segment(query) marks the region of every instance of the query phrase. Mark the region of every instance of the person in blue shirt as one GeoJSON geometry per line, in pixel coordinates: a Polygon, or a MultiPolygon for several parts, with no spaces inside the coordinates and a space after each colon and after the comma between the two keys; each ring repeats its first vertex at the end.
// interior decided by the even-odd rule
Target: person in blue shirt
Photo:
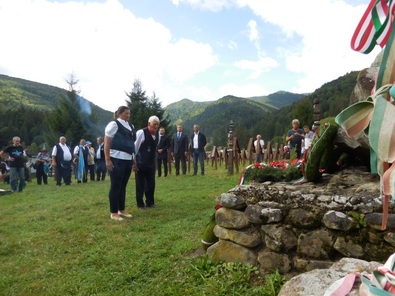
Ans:
{"type": "Polygon", "coordinates": [[[289,141],[289,146],[291,150],[291,155],[293,150],[295,150],[297,155],[297,158],[300,159],[301,157],[302,140],[304,139],[304,133],[303,129],[299,128],[300,123],[298,119],[294,119],[292,122],[292,129],[289,130],[287,134],[286,140],[287,144],[289,141]]]}

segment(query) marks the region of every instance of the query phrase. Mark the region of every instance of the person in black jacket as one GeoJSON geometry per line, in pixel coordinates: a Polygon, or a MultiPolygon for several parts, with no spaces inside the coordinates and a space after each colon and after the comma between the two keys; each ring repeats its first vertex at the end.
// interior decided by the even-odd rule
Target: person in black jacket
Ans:
{"type": "Polygon", "coordinates": [[[105,179],[107,170],[105,164],[104,145],[104,141],[102,137],[98,137],[97,140],[98,147],[96,153],[95,161],[96,165],[96,180],[99,181],[104,181],[105,179]]]}
{"type": "Polygon", "coordinates": [[[135,143],[136,155],[136,160],[132,169],[135,171],[136,196],[137,208],[144,210],[146,207],[155,208],[155,199],[154,195],[155,189],[155,160],[156,148],[158,144],[158,132],[160,120],[157,116],[151,116],[148,120],[148,127],[141,129],[136,132],[136,139],[135,143]],[[143,199],[144,193],[146,198],[145,204],[143,199]]]}
{"type": "Polygon", "coordinates": [[[24,156],[26,156],[26,153],[23,148],[21,144],[21,140],[18,136],[14,136],[12,140],[12,145],[7,147],[2,151],[0,151],[0,157],[7,155],[6,159],[9,163],[10,169],[10,182],[11,188],[13,192],[22,192],[25,186],[25,161],[24,156]]]}
{"type": "Polygon", "coordinates": [[[179,175],[180,171],[180,163],[181,161],[182,171],[182,172],[185,176],[187,168],[186,163],[186,158],[188,151],[188,139],[187,135],[183,132],[183,127],[180,123],[178,126],[177,124],[177,131],[173,136],[171,141],[172,155],[174,157],[175,161],[175,167],[176,175],[179,175]]]}
{"type": "Polygon", "coordinates": [[[193,127],[194,133],[191,137],[191,143],[193,150],[193,157],[194,175],[197,175],[198,167],[198,162],[199,160],[201,171],[201,175],[205,174],[204,166],[205,150],[204,148],[207,142],[206,138],[204,134],[200,132],[199,125],[195,124],[193,127]]]}
{"type": "Polygon", "coordinates": [[[170,146],[170,140],[166,134],[165,136],[165,128],[161,127],[159,130],[159,136],[157,150],[157,163],[158,177],[161,177],[162,169],[162,164],[163,162],[164,172],[164,176],[166,177],[168,173],[168,149],[170,146]]]}

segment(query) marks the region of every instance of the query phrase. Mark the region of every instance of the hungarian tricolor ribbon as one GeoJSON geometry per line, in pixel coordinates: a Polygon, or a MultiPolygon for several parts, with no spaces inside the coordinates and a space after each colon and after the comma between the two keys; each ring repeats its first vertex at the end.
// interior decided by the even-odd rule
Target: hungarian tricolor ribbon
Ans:
{"type": "Polygon", "coordinates": [[[359,23],[352,37],[351,44],[353,50],[367,54],[372,51],[376,44],[378,44],[383,48],[387,42],[391,32],[392,26],[393,16],[395,8],[395,1],[389,0],[371,0],[371,1],[359,23]]]}

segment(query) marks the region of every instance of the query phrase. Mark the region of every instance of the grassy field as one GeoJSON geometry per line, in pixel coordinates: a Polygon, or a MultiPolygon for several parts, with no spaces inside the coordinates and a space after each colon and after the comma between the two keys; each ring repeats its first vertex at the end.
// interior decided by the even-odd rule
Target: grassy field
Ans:
{"type": "MultiPolygon", "coordinates": [[[[212,264],[202,252],[200,241],[202,231],[214,210],[216,196],[234,187],[238,180],[238,174],[228,177],[224,166],[214,170],[210,165],[206,165],[206,176],[173,176],[157,178],[156,189],[156,208],[143,211],[136,209],[134,176],[132,176],[127,189],[127,210],[133,214],[133,219],[127,219],[121,222],[110,220],[108,195],[110,180],[78,184],[74,181],[71,186],[56,187],[53,179],[49,178],[49,185],[38,186],[35,179],[27,185],[24,192],[0,196],[0,295],[247,295],[274,295],[273,292],[262,291],[265,287],[250,284],[256,269],[238,264],[212,264]]],[[[0,188],[9,190],[9,185],[0,183],[0,188]]]]}

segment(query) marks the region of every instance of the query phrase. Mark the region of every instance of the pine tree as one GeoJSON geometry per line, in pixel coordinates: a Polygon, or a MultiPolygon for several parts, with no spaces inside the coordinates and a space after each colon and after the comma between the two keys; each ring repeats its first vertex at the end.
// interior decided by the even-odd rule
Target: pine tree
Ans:
{"type": "Polygon", "coordinates": [[[167,129],[169,123],[169,119],[164,117],[164,111],[159,100],[154,93],[152,97],[148,97],[145,91],[143,91],[141,81],[139,79],[135,79],[131,93],[127,93],[129,100],[126,101],[128,106],[131,111],[131,116],[130,120],[137,130],[146,127],[148,122],[149,117],[155,115],[160,119],[160,126],[167,129]]]}
{"type": "Polygon", "coordinates": [[[70,78],[67,82],[69,85],[69,90],[66,95],[61,95],[58,106],[52,110],[47,118],[47,122],[51,132],[47,137],[47,143],[58,143],[59,137],[64,136],[66,137],[68,145],[77,145],[81,138],[93,138],[89,134],[83,123],[83,119],[85,115],[81,112],[80,108],[78,92],[75,88],[75,86],[78,82],[75,78],[71,73],[70,78]]]}

